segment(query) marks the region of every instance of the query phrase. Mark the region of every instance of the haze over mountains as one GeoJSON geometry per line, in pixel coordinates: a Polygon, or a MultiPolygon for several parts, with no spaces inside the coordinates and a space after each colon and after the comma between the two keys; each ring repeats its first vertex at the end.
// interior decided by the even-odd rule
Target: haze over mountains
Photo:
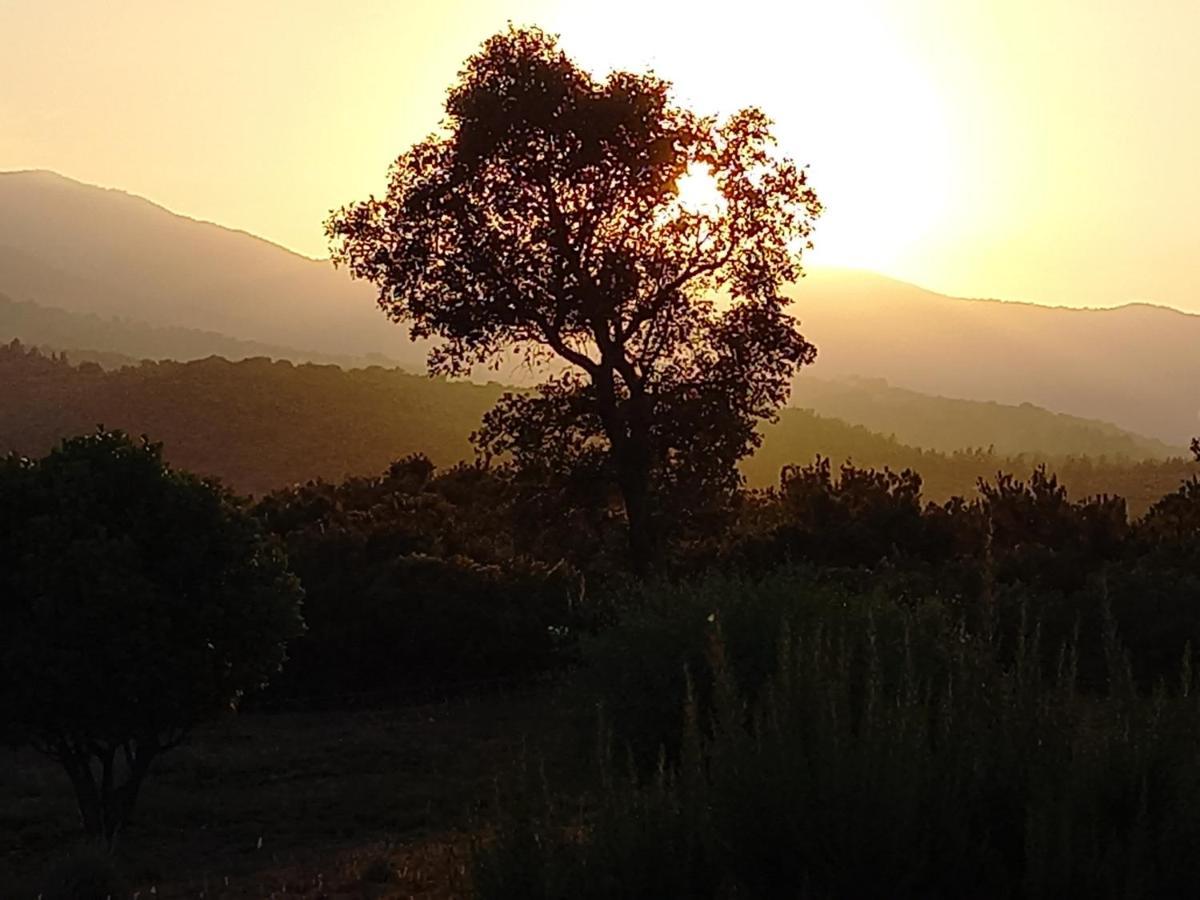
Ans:
{"type": "Polygon", "coordinates": [[[1136,303],[1113,309],[1076,309],[1009,302],[951,298],[870,273],[823,270],[792,289],[806,336],[817,344],[820,358],[813,373],[825,377],[853,376],[883,378],[895,385],[926,393],[1015,404],[1029,402],[1051,410],[1113,422],[1129,430],[1181,445],[1200,428],[1200,316],[1164,307],[1136,303]]]}
{"type": "MultiPolygon", "coordinates": [[[[188,219],[136,196],[87,185],[47,172],[0,173],[0,291],[11,299],[0,303],[0,335],[70,349],[184,359],[220,354],[234,359],[261,355],[319,362],[393,362],[419,371],[425,352],[376,309],[371,286],[355,282],[323,261],[309,259],[246,233],[188,219]]],[[[1041,406],[1053,411],[1102,421],[1179,448],[1200,428],[1200,317],[1161,307],[1133,305],[1111,310],[1077,310],[984,300],[957,300],[870,273],[817,269],[792,289],[805,334],[820,348],[817,365],[801,374],[796,404],[816,407],[804,379],[885,378],[891,387],[947,397],[1041,406]]],[[[892,393],[873,413],[907,407],[909,416],[918,415],[914,398],[892,393]]],[[[1140,452],[1161,457],[1164,444],[1147,442],[1140,452]]],[[[885,421],[870,421],[868,427],[900,434],[885,421]]],[[[500,372],[489,377],[513,381],[518,373],[500,372]]],[[[996,443],[981,432],[977,445],[996,443]]]]}
{"type": "Polygon", "coordinates": [[[374,290],[324,261],[311,260],[252,235],[180,216],[137,196],[80,183],[47,171],[0,173],[0,290],[11,298],[81,313],[128,318],[149,325],[213,332],[239,340],[297,349],[321,356],[354,357],[381,354],[408,366],[421,366],[425,354],[408,341],[404,330],[388,323],[373,305],[374,290]]]}

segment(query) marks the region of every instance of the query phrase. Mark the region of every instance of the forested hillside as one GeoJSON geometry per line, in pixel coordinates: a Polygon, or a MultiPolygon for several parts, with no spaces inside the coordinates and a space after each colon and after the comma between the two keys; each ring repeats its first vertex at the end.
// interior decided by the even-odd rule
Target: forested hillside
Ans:
{"type": "Polygon", "coordinates": [[[954,496],[972,496],[979,479],[991,479],[1001,472],[1024,475],[1043,462],[1058,474],[1074,499],[1104,494],[1125,497],[1131,515],[1140,515],[1165,494],[1178,488],[1181,481],[1200,472],[1198,464],[1181,457],[1162,460],[1137,460],[1101,455],[1057,456],[1037,453],[1005,454],[977,446],[947,453],[913,447],[865,428],[800,410],[783,410],[777,423],[763,426],[764,440],[761,450],[741,464],[750,486],[765,486],[777,483],[782,467],[812,460],[817,454],[831,459],[835,464],[849,460],[857,466],[873,468],[912,469],[922,477],[924,498],[941,503],[954,496]]]}
{"type": "Polygon", "coordinates": [[[831,380],[805,374],[794,382],[791,405],[841,419],[879,433],[893,436],[900,442],[929,449],[951,452],[967,447],[990,447],[1002,454],[1038,453],[1053,456],[1082,455],[1126,456],[1132,459],[1163,459],[1185,455],[1185,448],[1130,432],[1104,421],[1056,413],[1029,403],[1013,404],[935,396],[897,387],[882,379],[850,378],[831,380]]]}
{"type": "Polygon", "coordinates": [[[1140,302],[1112,309],[1079,309],[1014,302],[949,297],[873,273],[848,270],[816,269],[789,290],[806,336],[820,348],[814,374],[822,378],[864,377],[885,379],[891,384],[924,393],[1014,404],[1030,402],[1046,409],[1113,422],[1123,428],[1178,444],[1190,440],[1200,405],[1200,315],[1140,302]]]}
{"type": "Polygon", "coordinates": [[[63,359],[11,346],[0,352],[0,380],[9,388],[0,393],[0,445],[25,454],[42,454],[61,437],[91,430],[101,424],[136,434],[147,433],[164,442],[171,463],[205,474],[218,476],[241,492],[261,493],[288,483],[377,471],[393,459],[419,450],[441,465],[470,456],[469,434],[502,391],[500,387],[441,381],[384,368],[343,369],[258,358],[234,363],[217,357],[191,362],[148,362],[106,373],[96,364],[71,365],[63,359]]]}
{"type": "MultiPolygon", "coordinates": [[[[468,437],[505,389],[502,385],[447,381],[379,367],[348,369],[258,358],[235,362],[216,357],[190,362],[147,362],[107,372],[91,362],[73,366],[66,358],[13,344],[0,348],[0,378],[8,389],[0,393],[0,450],[33,455],[45,453],[58,439],[102,426],[149,434],[164,442],[168,459],[176,465],[221,478],[240,492],[259,494],[293,483],[381,471],[393,460],[419,451],[441,467],[474,457],[468,437]]],[[[784,465],[810,462],[817,454],[862,465],[914,469],[924,477],[926,498],[939,501],[972,491],[977,480],[1001,471],[1025,472],[1039,461],[1050,460],[1075,494],[1116,493],[1126,497],[1135,514],[1169,491],[1197,467],[1180,459],[1152,461],[1119,457],[1137,444],[1132,437],[1095,423],[1082,433],[1097,436],[1091,456],[1031,452],[1022,456],[981,449],[984,440],[964,442],[963,451],[947,453],[917,448],[864,427],[802,409],[784,409],[777,424],[764,424],[764,446],[741,466],[751,487],[775,485],[784,465]]],[[[994,407],[999,418],[1009,415],[1005,407],[994,407]]],[[[1017,411],[1035,420],[1035,412],[1017,411]]]]}

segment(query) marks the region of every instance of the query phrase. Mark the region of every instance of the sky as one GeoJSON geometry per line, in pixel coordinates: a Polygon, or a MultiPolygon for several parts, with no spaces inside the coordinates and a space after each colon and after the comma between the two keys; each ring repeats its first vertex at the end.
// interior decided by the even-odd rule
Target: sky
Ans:
{"type": "Polygon", "coordinates": [[[1200,36],[1200,0],[740,0],[726,4],[648,0],[392,0],[209,0],[197,4],[150,0],[0,0],[0,170],[39,168],[139,194],[182,214],[249,231],[312,257],[328,255],[321,224],[330,210],[383,189],[388,163],[439,125],[444,94],[467,56],[505,23],[536,24],[561,35],[564,48],[594,72],[651,68],[674,82],[680,100],[703,112],[726,113],[755,104],[773,117],[783,151],[804,164],[827,209],[815,233],[811,263],[870,269],[953,295],[1102,307],[1143,300],[1200,313],[1200,36]]]}

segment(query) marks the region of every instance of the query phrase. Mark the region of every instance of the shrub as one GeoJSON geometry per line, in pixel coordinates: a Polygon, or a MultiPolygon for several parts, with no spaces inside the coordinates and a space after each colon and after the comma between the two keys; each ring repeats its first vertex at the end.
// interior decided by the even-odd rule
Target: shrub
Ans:
{"type": "Polygon", "coordinates": [[[1102,691],[1086,695],[1077,690],[1075,646],[1055,647],[1053,672],[1045,673],[1039,628],[1028,618],[1010,649],[948,615],[902,610],[899,620],[876,621],[871,600],[823,604],[818,615],[776,632],[775,669],[755,692],[738,683],[738,654],[717,622],[707,627],[709,702],[686,690],[676,757],[650,774],[619,775],[610,758],[601,768],[592,791],[580,805],[534,809],[503,824],[495,841],[476,853],[477,897],[530,897],[912,897],[1187,896],[1200,876],[1200,865],[1191,849],[1200,838],[1200,772],[1193,750],[1200,731],[1192,673],[1186,668],[1174,694],[1140,695],[1111,620],[1103,637],[1109,679],[1102,691]]]}
{"type": "Polygon", "coordinates": [[[245,692],[260,687],[283,663],[285,642],[300,631],[299,588],[280,549],[261,534],[257,522],[220,487],[165,466],[159,445],[104,431],[66,441],[42,460],[10,458],[0,462],[0,715],[14,735],[60,762],[72,781],[85,831],[112,841],[130,814],[143,781],[157,756],[180,742],[194,724],[236,704],[245,692]]]}

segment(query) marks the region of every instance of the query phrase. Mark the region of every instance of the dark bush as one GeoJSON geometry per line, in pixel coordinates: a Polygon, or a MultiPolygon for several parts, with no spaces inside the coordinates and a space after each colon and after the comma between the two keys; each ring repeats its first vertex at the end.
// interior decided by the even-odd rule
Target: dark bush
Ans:
{"type": "Polygon", "coordinates": [[[605,762],[584,802],[515,806],[522,814],[503,820],[495,841],[476,853],[476,894],[482,898],[753,897],[1183,897],[1193,892],[1200,865],[1191,849],[1200,839],[1200,776],[1193,751],[1200,729],[1193,676],[1186,667],[1172,694],[1140,696],[1110,622],[1105,634],[1108,674],[1103,690],[1084,694],[1076,687],[1074,646],[1054,648],[1057,667],[1045,674],[1037,624],[1029,619],[1011,649],[964,627],[954,615],[906,612],[883,628],[874,617],[875,601],[864,597],[858,605],[822,604],[816,618],[776,632],[776,666],[752,697],[737,680],[736,654],[715,622],[707,628],[710,700],[684,692],[677,755],[651,774],[620,775],[621,765],[605,762]]]}

